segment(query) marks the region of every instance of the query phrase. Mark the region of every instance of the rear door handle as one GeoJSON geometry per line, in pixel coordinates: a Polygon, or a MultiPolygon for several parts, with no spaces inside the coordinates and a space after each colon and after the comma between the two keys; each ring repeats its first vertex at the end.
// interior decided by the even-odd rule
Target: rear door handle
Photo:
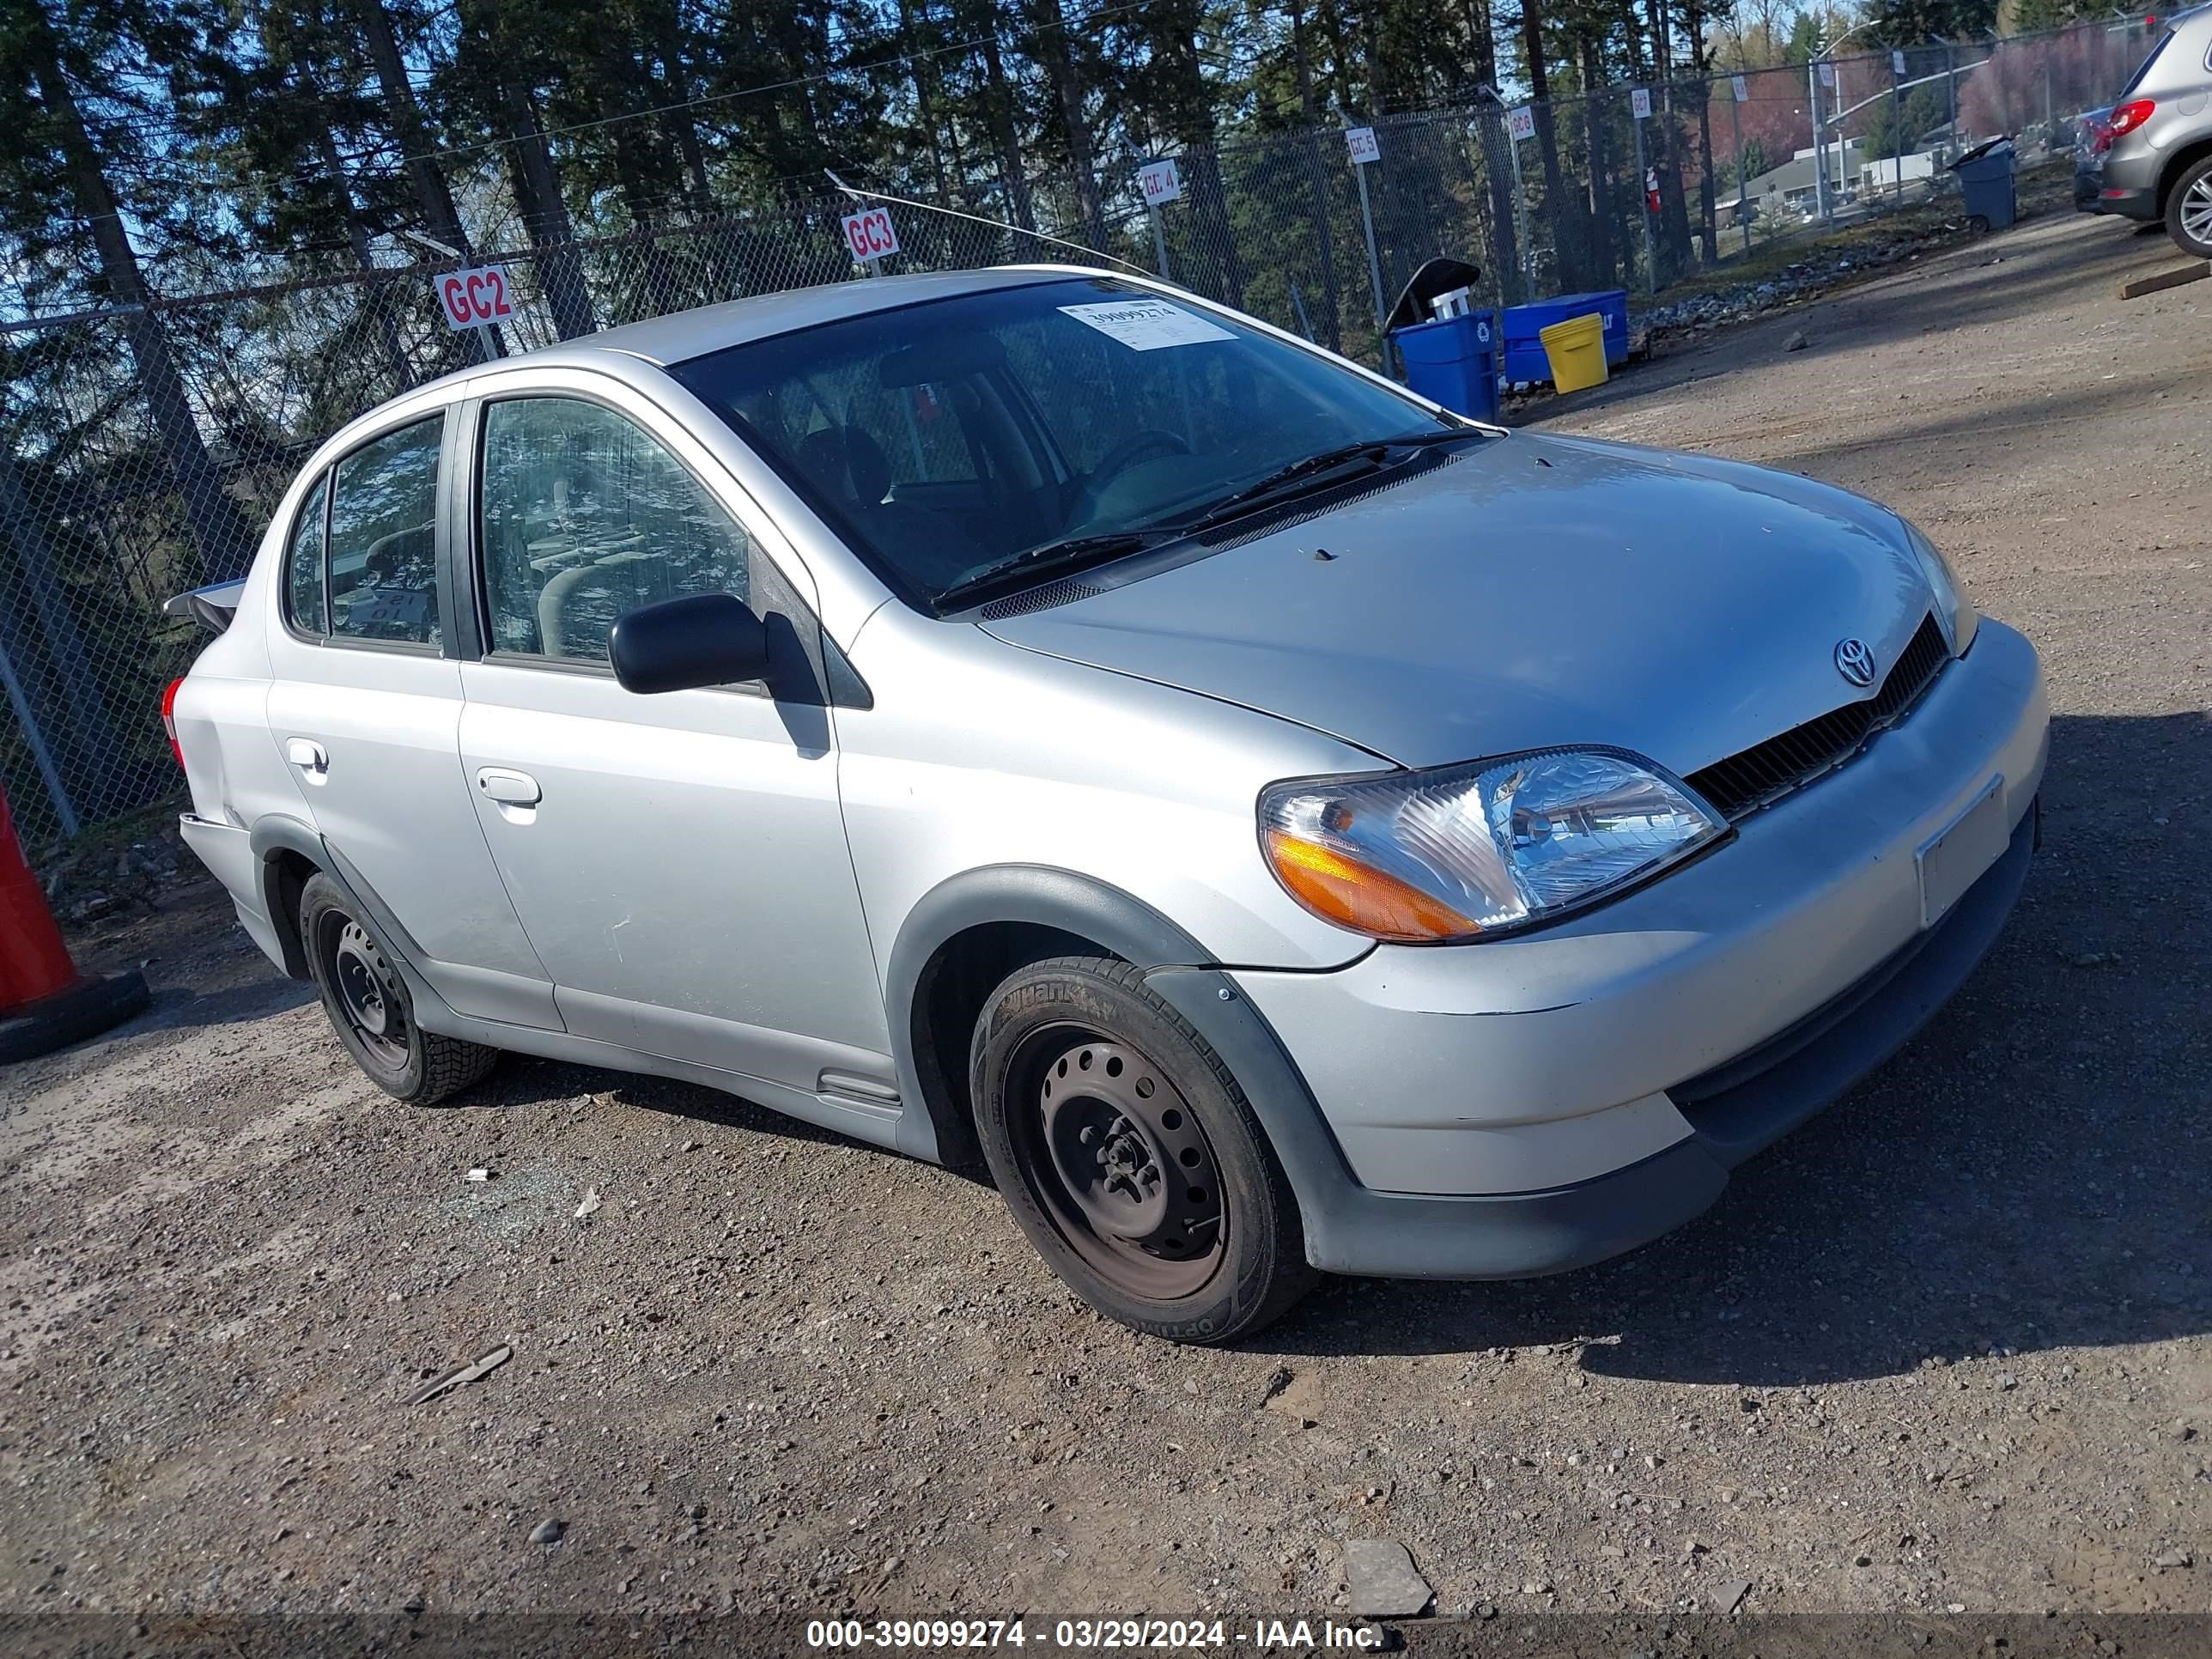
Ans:
{"type": "Polygon", "coordinates": [[[329,762],[328,753],[320,744],[305,738],[293,737],[287,741],[285,750],[288,762],[305,773],[311,781],[321,782],[327,775],[329,762]]]}
{"type": "Polygon", "coordinates": [[[477,774],[480,788],[494,801],[504,806],[534,807],[542,799],[542,790],[537,781],[526,773],[508,769],[483,768],[477,774]]]}

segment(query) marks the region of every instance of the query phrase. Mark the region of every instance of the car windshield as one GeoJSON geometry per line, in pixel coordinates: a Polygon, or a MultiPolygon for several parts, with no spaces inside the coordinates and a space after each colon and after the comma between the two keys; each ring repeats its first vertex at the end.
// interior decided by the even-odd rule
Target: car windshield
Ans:
{"type": "Polygon", "coordinates": [[[1336,475],[1328,460],[1376,467],[1389,457],[1355,452],[1393,440],[1426,444],[1478,434],[1346,368],[1222,314],[1107,276],[1049,279],[868,313],[737,346],[672,366],[672,374],[731,423],[894,587],[926,609],[957,609],[984,584],[1020,584],[1127,554],[1196,522],[1336,475]]]}

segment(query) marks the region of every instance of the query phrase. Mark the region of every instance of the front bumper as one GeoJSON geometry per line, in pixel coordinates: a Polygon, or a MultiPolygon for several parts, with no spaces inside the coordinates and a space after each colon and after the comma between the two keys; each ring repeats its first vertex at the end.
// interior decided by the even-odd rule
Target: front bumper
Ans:
{"type": "Polygon", "coordinates": [[[1958,987],[1996,938],[2025,878],[2047,740],[2047,712],[2033,647],[2011,629],[1985,621],[1968,657],[1951,665],[1917,709],[1844,769],[1742,823],[1729,844],[1612,905],[1528,936],[1454,948],[1380,948],[1349,968],[1322,975],[1237,971],[1235,981],[1277,1033],[1325,1115],[1357,1184],[1345,1202],[1324,1195],[1306,1222],[1312,1259],[1339,1272],[1516,1277],[1583,1265],[1658,1236],[1711,1203],[1732,1165],[1814,1114],[1890,1054],[1958,987]],[[2009,841],[1934,927],[1924,926],[1917,852],[1994,786],[2009,841]]]}

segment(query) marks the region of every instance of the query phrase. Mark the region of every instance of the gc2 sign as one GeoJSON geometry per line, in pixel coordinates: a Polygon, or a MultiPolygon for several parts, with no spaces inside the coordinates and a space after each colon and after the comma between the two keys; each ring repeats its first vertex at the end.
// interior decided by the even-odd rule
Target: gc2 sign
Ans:
{"type": "Polygon", "coordinates": [[[899,252],[899,245],[888,209],[878,206],[844,217],[841,222],[846,243],[854,259],[864,264],[899,252]]]}
{"type": "Polygon", "coordinates": [[[489,266],[456,270],[434,279],[434,286],[445,318],[452,330],[459,331],[511,319],[515,314],[510,300],[507,280],[501,267],[489,266]]]}
{"type": "Polygon", "coordinates": [[[1143,194],[1148,206],[1158,207],[1181,199],[1182,191],[1176,162],[1171,159],[1163,159],[1146,163],[1140,168],[1139,176],[1143,194]]]}

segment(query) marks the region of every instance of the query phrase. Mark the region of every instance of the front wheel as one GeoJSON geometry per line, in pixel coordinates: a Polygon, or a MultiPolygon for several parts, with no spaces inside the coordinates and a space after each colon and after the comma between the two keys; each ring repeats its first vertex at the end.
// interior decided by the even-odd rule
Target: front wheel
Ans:
{"type": "Polygon", "coordinates": [[[1061,957],[1024,967],[1001,984],[978,1024],[971,1052],[971,1085],[983,1154],[1016,1221],[1054,1273],[1101,1313],[1143,1332],[1190,1344],[1220,1344],[1254,1333],[1284,1313],[1311,1285],[1295,1199],[1241,1088],[1205,1040],[1142,982],[1141,969],[1111,959],[1061,957]]]}
{"type": "Polygon", "coordinates": [[[2166,203],[2166,224],[2171,237],[2182,250],[2197,258],[2212,259],[2212,155],[2193,163],[2176,183],[2166,203]]]}
{"type": "Polygon", "coordinates": [[[416,1024],[406,983],[386,956],[343,888],[319,872],[304,884],[300,904],[301,933],[328,1018],[346,1050],[362,1072],[384,1091],[409,1104],[433,1105],[482,1079],[497,1062],[499,1049],[424,1030],[416,1024]]]}

